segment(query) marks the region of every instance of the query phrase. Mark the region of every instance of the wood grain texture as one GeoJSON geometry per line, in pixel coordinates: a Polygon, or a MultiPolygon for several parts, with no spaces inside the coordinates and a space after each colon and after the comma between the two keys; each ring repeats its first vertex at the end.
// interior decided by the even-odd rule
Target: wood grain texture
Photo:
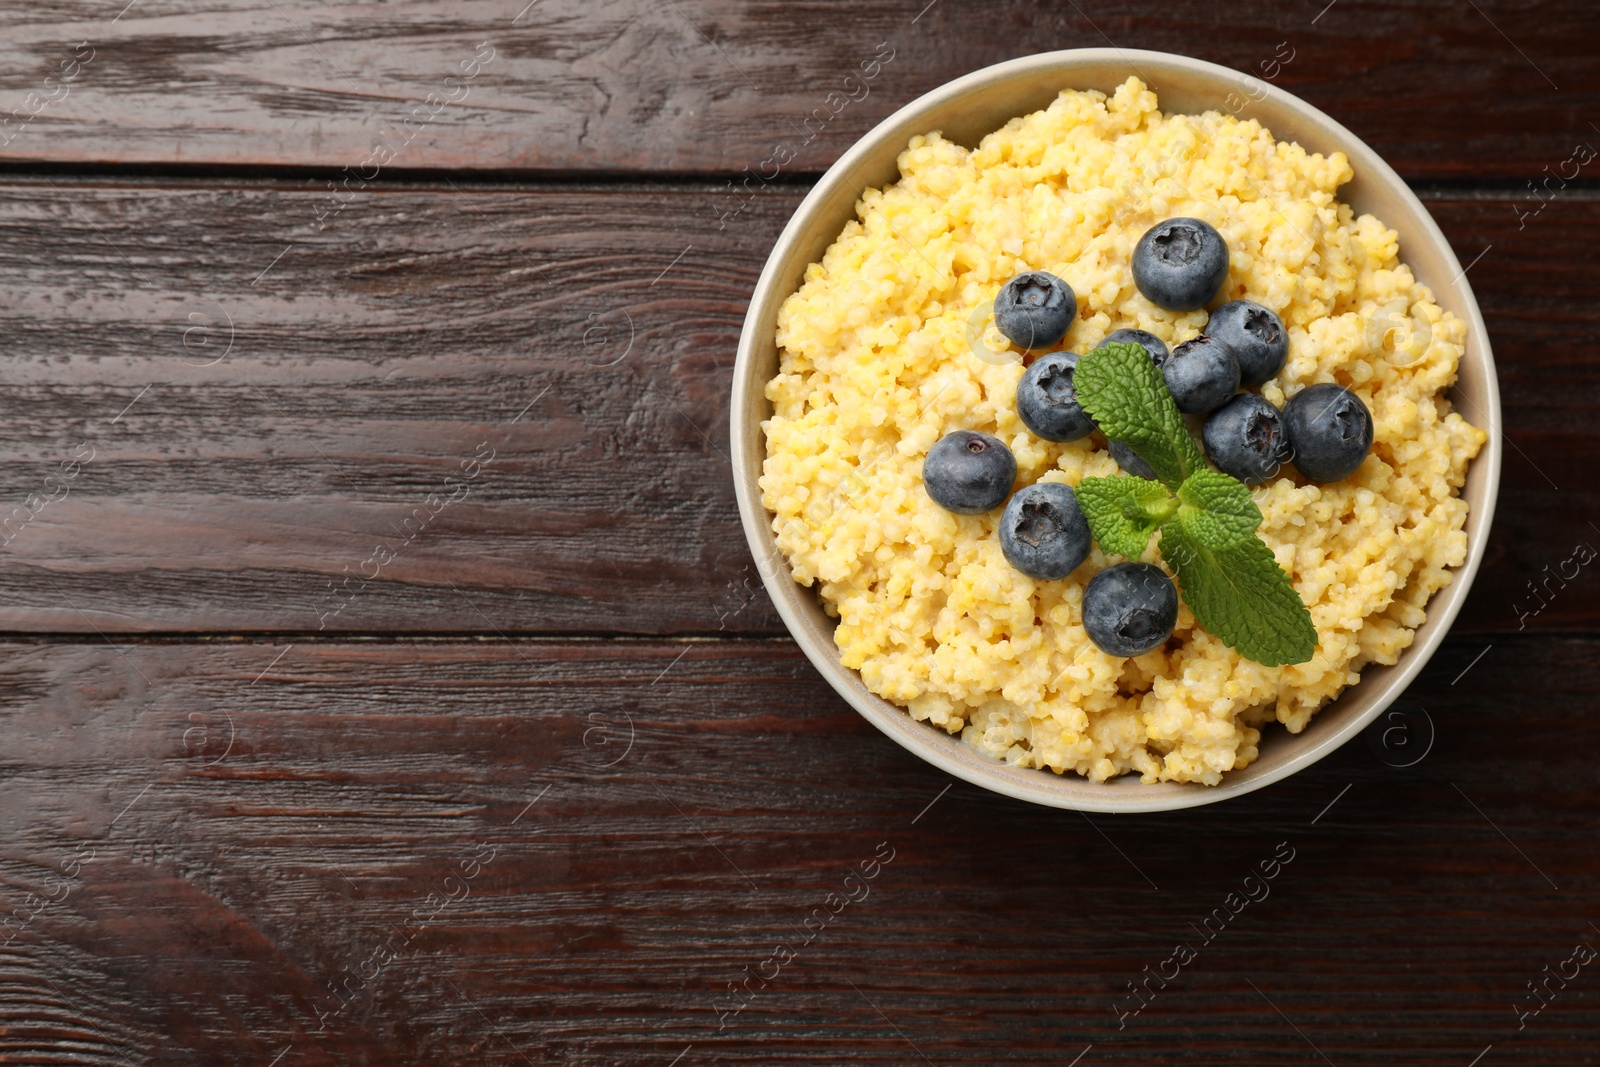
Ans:
{"type": "Polygon", "coordinates": [[[0,1060],[21,1063],[262,1063],[431,1063],[519,1064],[914,1063],[1065,1063],[1092,1044],[1082,1064],[1163,1060],[1268,1064],[1331,1062],[1462,1066],[1491,1043],[1502,1062],[1590,1063],[1600,1001],[1590,967],[1519,1031],[1516,1004],[1581,941],[1600,946],[1600,857],[1591,845],[1600,643],[1508,638],[1477,664],[1478,644],[1452,639],[1410,693],[1415,733],[1383,763],[1363,740],[1289,781],[1220,806],[1163,816],[1110,818],[1032,808],[951,781],[880,736],[833,695],[788,641],[598,641],[92,645],[6,645],[0,655],[0,904],[0,1060]],[[1195,928],[1274,853],[1293,855],[1207,945],[1195,928]],[[1137,1016],[1126,984],[1158,970],[1180,941],[1199,953],[1137,1016]],[[738,1012],[727,992],[750,968],[770,981],[738,1012]],[[858,896],[808,933],[803,923],[832,891],[858,896]],[[799,952],[771,977],[775,945],[799,952]],[[868,880],[845,875],[887,857],[868,880]]]}
{"type": "Polygon", "coordinates": [[[1593,847],[1600,639],[1592,566],[1563,579],[1577,545],[1599,546],[1600,279],[1587,269],[1600,212],[1589,171],[1543,206],[1527,186],[1600,137],[1592,6],[1579,0],[1081,3],[477,0],[318,5],[302,0],[46,0],[0,12],[0,760],[0,1065],[857,1064],[1587,1065],[1600,1019],[1594,964],[1561,981],[1579,943],[1600,947],[1600,854],[1593,847]],[[955,76],[1023,53],[1104,44],[1181,51],[1272,79],[1335,116],[1431,193],[1430,206],[1470,271],[1497,347],[1508,443],[1501,504],[1486,566],[1454,632],[1391,719],[1315,767],[1244,799],[1174,815],[1112,819],[1027,807],[950,780],[883,738],[837,698],[782,633],[740,535],[725,455],[728,380],[748,292],[807,181],[894,108],[955,76]],[[782,145],[796,156],[746,204],[729,187],[782,145]],[[1163,986],[1178,943],[1199,953],[1163,986]]]}
{"type": "Polygon", "coordinates": [[[804,3],[679,0],[664,4],[483,0],[321,5],[301,0],[225,0],[202,5],[168,0],[101,0],[93,5],[29,4],[0,13],[0,115],[15,112],[0,159],[98,166],[108,164],[357,167],[381,144],[380,167],[541,173],[598,171],[754,173],[780,143],[793,148],[792,173],[818,173],[865,131],[904,103],[950,79],[1003,60],[1050,49],[1110,46],[1180,52],[1273,80],[1347,124],[1408,177],[1533,180],[1568,156],[1600,109],[1600,71],[1591,59],[1592,9],[1586,0],[1505,0],[1444,4],[1421,0],[1340,0],[1335,4],[1243,0],[1223,6],[1138,0],[1086,4],[1009,0],[866,0],[804,3]]]}
{"type": "Polygon", "coordinates": [[[695,228],[708,198],[691,192],[386,193],[349,211],[315,240],[297,229],[319,198],[280,190],[147,187],[93,190],[54,183],[16,188],[0,208],[12,278],[34,278],[3,313],[11,347],[5,411],[29,425],[9,439],[21,463],[5,472],[0,497],[23,506],[80,447],[94,451],[60,498],[14,529],[5,583],[40,582],[33,602],[46,626],[73,629],[375,628],[410,630],[717,630],[724,616],[772,615],[747,587],[724,452],[727,383],[742,307],[760,260],[750,233],[775,233],[792,199],[748,211],[743,231],[695,228]],[[461,464],[492,452],[493,459],[467,478],[461,464]],[[396,600],[397,578],[422,596],[396,600]]]}
{"type": "MultiPolygon", "coordinates": [[[[781,633],[738,526],[726,454],[728,382],[747,295],[799,191],[769,192],[719,230],[714,188],[384,189],[355,200],[320,234],[305,225],[322,200],[295,187],[50,181],[0,186],[0,325],[8,350],[0,410],[9,430],[0,443],[0,630],[81,632],[205,631],[781,633]],[[466,479],[461,463],[494,455],[466,479]]],[[[1496,346],[1510,440],[1498,527],[1463,629],[1592,629],[1599,616],[1587,569],[1563,587],[1544,585],[1583,540],[1600,546],[1599,454],[1592,429],[1600,376],[1589,350],[1600,341],[1600,281],[1579,264],[1600,222],[1600,201],[1572,195],[1527,220],[1506,199],[1433,199],[1431,207],[1472,273],[1496,346]]]]}

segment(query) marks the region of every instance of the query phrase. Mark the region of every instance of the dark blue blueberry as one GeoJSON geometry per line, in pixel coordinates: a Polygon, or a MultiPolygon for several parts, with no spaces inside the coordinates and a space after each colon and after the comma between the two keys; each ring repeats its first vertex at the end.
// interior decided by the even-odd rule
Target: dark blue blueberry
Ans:
{"type": "Polygon", "coordinates": [[[1089,553],[1093,535],[1070,487],[1056,482],[1040,482],[1017,491],[1006,505],[999,526],[1001,547],[1006,558],[1017,570],[1035,579],[1054,580],[1064,578],[1079,566],[1089,553]]]}
{"type": "Polygon", "coordinates": [[[1146,331],[1128,328],[1114,331],[1105,337],[1102,344],[1113,343],[1133,343],[1145,348],[1155,365],[1159,368],[1163,366],[1170,353],[1167,345],[1161,339],[1146,331]]]}
{"type": "Polygon", "coordinates": [[[1202,438],[1207,456],[1218,469],[1249,486],[1274,477],[1282,463],[1289,459],[1289,445],[1281,414],[1277,408],[1257,393],[1239,393],[1207,417],[1202,430],[1202,438]]]}
{"type": "Polygon", "coordinates": [[[1136,245],[1132,259],[1132,272],[1139,291],[1154,304],[1167,310],[1188,311],[1201,308],[1215,296],[1229,273],[1229,250],[1220,233],[1206,222],[1181,216],[1158,223],[1144,234],[1136,245]]]}
{"type": "Polygon", "coordinates": [[[1060,341],[1072,324],[1077,314],[1076,296],[1070,286],[1059,277],[1044,271],[1034,271],[1016,275],[1002,287],[993,304],[993,317],[997,329],[1011,341],[1022,348],[1031,350],[1046,347],[1060,341]]]}
{"type": "Polygon", "coordinates": [[[1249,301],[1239,300],[1224,304],[1211,313],[1204,332],[1225,342],[1234,352],[1240,366],[1241,384],[1248,387],[1261,385],[1276,375],[1284,364],[1288,350],[1288,334],[1280,317],[1268,308],[1249,301]]]}
{"type": "Polygon", "coordinates": [[[1141,655],[1160,647],[1172,634],[1178,615],[1178,594],[1172,581],[1158,566],[1137,562],[1124,562],[1107,568],[1094,576],[1084,590],[1082,605],[1083,622],[1090,638],[1101,651],[1113,656],[1130,657],[1141,655]]]}
{"type": "Polygon", "coordinates": [[[1210,411],[1224,403],[1235,393],[1240,383],[1240,370],[1238,361],[1230,346],[1215,337],[1202,335],[1175,347],[1162,368],[1166,384],[1180,412],[1194,414],[1210,411]]]}
{"type": "Polygon", "coordinates": [[[974,431],[958,430],[944,436],[931,448],[924,461],[923,478],[926,493],[943,508],[959,514],[978,514],[992,510],[1004,502],[1010,493],[1017,471],[1015,459],[1004,443],[995,437],[974,431]]]}
{"type": "Polygon", "coordinates": [[[1109,452],[1122,470],[1130,475],[1151,480],[1159,480],[1153,468],[1128,445],[1120,441],[1109,441],[1109,452]]]}
{"type": "Polygon", "coordinates": [[[1308,480],[1315,482],[1338,481],[1357,470],[1370,450],[1374,437],[1373,419],[1365,404],[1345,387],[1331,382],[1307,387],[1288,400],[1284,409],[1283,418],[1295,465],[1308,480]]]}
{"type": "Polygon", "coordinates": [[[1024,373],[1019,382],[1016,395],[1016,405],[1019,416],[1032,432],[1043,439],[1059,442],[1073,441],[1085,437],[1095,429],[1094,420],[1079,406],[1074,384],[1074,371],[1080,356],[1074,353],[1056,352],[1039,357],[1024,373]]]}

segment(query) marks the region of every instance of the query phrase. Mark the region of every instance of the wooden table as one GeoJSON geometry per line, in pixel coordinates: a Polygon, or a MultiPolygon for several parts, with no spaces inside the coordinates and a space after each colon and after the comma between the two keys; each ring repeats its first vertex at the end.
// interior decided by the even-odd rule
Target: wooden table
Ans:
{"type": "Polygon", "coordinates": [[[0,717],[0,1064],[306,1064],[1107,1063],[1552,1065],[1600,1063],[1600,965],[1577,962],[1600,941],[1598,576],[1564,562],[1600,544],[1599,165],[1567,162],[1600,139],[1600,74],[1590,0],[1353,0],[1174,5],[1153,0],[596,3],[592,0],[431,0],[327,6],[293,0],[100,0],[75,6],[12,3],[0,16],[0,415],[4,707],[0,717]],[[814,177],[878,119],[946,79],[1030,51],[1109,44],[1184,52],[1265,76],[1326,110],[1382,152],[1423,196],[1469,270],[1497,346],[1509,449],[1491,551],[1453,636],[1410,692],[1404,726],[1246,798],[1173,816],[1110,818],[1027,807],[949,780],[879,735],[827,689],[787,637],[759,584],[737,522],[726,456],[727,384],[746,300],[770,244],[814,177]],[[1250,874],[1277,859],[1269,896],[1235,906],[1250,874]],[[784,142],[795,160],[734,192],[784,142]],[[820,107],[828,120],[804,143],[793,130],[820,107]],[[844,80],[884,53],[873,79],[844,80]]]}

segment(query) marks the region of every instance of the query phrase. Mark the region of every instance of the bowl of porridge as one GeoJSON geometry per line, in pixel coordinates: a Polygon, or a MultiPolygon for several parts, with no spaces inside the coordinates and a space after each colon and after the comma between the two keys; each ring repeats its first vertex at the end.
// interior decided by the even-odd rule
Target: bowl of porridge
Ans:
{"type": "MultiPolygon", "coordinates": [[[[961,77],[902,108],[849,149],[803,201],[773,249],[751,301],[737,356],[731,414],[732,463],[743,527],[771,598],[808,659],[855,709],[902,746],[962,779],[1022,800],[1085,811],[1152,811],[1201,805],[1259,788],[1312,764],[1370,725],[1422,670],[1457,614],[1485,549],[1500,470],[1500,411],[1493,359],[1480,313],[1459,261],[1420,201],[1373,151],[1332,119],[1280,89],[1226,68],[1164,53],[1089,48],[1027,57],[961,77]],[[1288,344],[1280,366],[1242,387],[1262,410],[1286,412],[1324,390],[1360,401],[1371,442],[1351,474],[1314,480],[1311,451],[1249,485],[1261,540],[1306,609],[1316,649],[1294,663],[1250,658],[1196,619],[1187,595],[1149,650],[1133,654],[1092,636],[1096,574],[1135,564],[1163,584],[1165,532],[1133,559],[1094,542],[1067,576],[1030,577],[1001,542],[1006,511],[941,507],[927,464],[934,446],[964,434],[1005,451],[1016,472],[1005,493],[1117,476],[1129,469],[1100,430],[1066,441],[1042,438],[1018,412],[1018,387],[1032,364],[1055,353],[1091,353],[1110,339],[1145,337],[1151,350],[1203,349],[1219,308],[1242,301],[1271,311],[1288,344]],[[1142,238],[1176,219],[1225,244],[1225,271],[1204,306],[1174,305],[1133,276],[1142,238]],[[1066,333],[1051,344],[1021,348],[1000,329],[1008,281],[1048,278],[1075,303],[1066,333]]],[[[1203,416],[1188,417],[1198,443],[1203,416]]]]}

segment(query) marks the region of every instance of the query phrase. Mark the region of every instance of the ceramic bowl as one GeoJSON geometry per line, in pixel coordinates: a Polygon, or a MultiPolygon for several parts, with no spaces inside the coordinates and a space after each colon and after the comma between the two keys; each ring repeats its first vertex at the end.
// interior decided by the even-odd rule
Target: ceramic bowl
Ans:
{"type": "Polygon", "coordinates": [[[1316,762],[1363,731],[1405,690],[1437,650],[1461,608],[1486,549],[1501,465],[1501,417],[1495,369],[1485,326],[1461,264],[1421,201],[1377,154],[1332,118],[1271,84],[1216,65],[1172,54],[1116,49],[1081,49],[1040,54],[999,64],[957,79],[913,101],[876,126],[833,165],[800,205],[771,252],[751,299],[737,354],[731,404],[731,459],[742,524],[769,594],[797,643],[822,675],[857,711],[900,745],[958,778],[1011,797],[1048,806],[1097,812],[1144,812],[1210,804],[1264,787],[1316,762]],[[833,639],[834,623],[824,612],[814,590],[797,584],[775,544],[770,514],[762,505],[758,482],[766,449],[761,423],[773,413],[763,388],[777,370],[775,327],[778,309],[851,218],[862,190],[898,179],[897,157],[913,135],[935,130],[969,148],[1011,118],[1044,108],[1064,89],[1113,91],[1132,74],[1157,91],[1163,112],[1224,110],[1261,121],[1279,141],[1294,141],[1317,153],[1345,152],[1356,176],[1339,194],[1358,214],[1371,213],[1398,232],[1402,257],[1443,307],[1467,324],[1467,344],[1452,398],[1464,416],[1488,433],[1488,441],[1470,468],[1463,494],[1470,504],[1468,556],[1452,583],[1433,597],[1413,643],[1393,666],[1368,665],[1359,682],[1328,704],[1298,736],[1270,723],[1263,731],[1259,758],[1245,769],[1229,772],[1218,787],[1179,783],[1144,784],[1133,774],[1102,782],[999,762],[868,691],[857,673],[843,666],[833,639]]]}

